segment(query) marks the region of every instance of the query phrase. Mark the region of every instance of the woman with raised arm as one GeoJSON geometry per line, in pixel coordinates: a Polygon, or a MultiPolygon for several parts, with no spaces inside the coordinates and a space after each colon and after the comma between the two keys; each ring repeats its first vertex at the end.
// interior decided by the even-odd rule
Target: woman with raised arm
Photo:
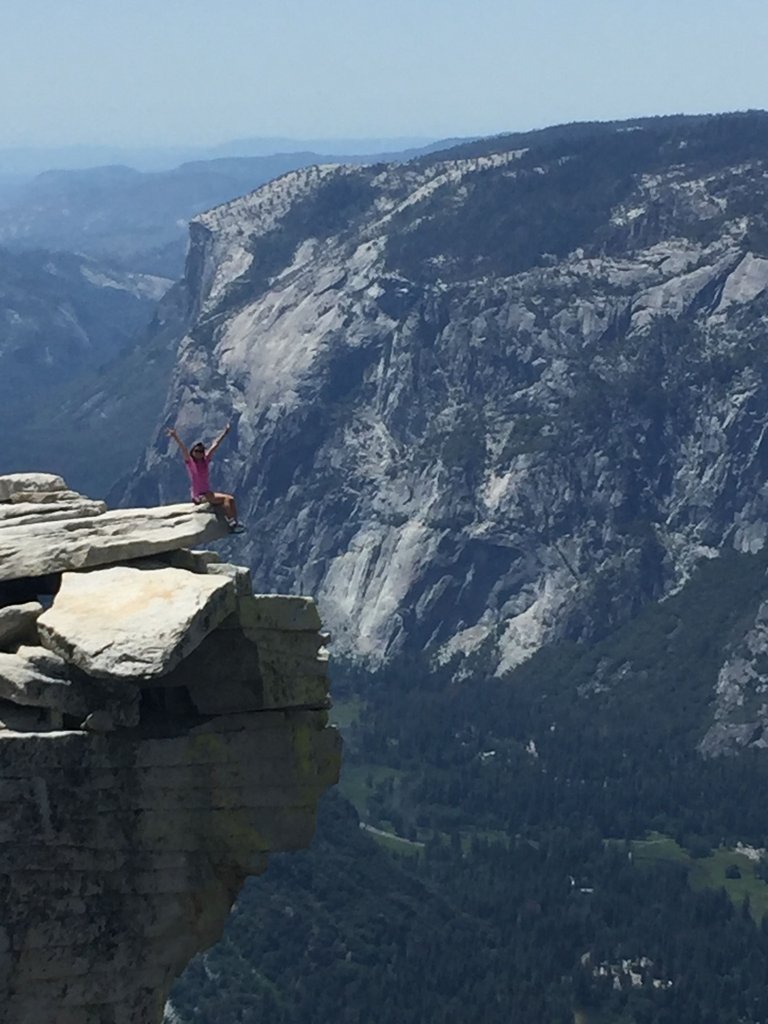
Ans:
{"type": "Polygon", "coordinates": [[[244,528],[238,521],[235,501],[232,495],[212,491],[209,479],[209,464],[212,457],[231,429],[231,424],[227,423],[226,427],[207,450],[202,442],[197,442],[188,450],[174,427],[167,428],[167,435],[175,441],[181,452],[190,479],[192,500],[197,504],[207,503],[211,505],[221,507],[230,531],[236,533],[243,532],[244,528]]]}

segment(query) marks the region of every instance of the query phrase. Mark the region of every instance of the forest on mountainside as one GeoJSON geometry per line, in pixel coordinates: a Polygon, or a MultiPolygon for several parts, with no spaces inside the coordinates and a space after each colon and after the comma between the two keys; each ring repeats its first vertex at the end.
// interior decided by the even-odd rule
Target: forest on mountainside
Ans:
{"type": "Polygon", "coordinates": [[[487,274],[503,278],[562,259],[580,247],[590,256],[623,254],[673,236],[708,243],[717,237],[727,219],[737,212],[750,219],[749,242],[754,252],[765,252],[766,226],[763,171],[747,175],[740,187],[732,180],[718,186],[723,205],[719,215],[692,219],[682,205],[677,210],[665,210],[661,194],[642,232],[612,223],[612,213],[632,195],[642,177],[674,173],[675,164],[684,165],[688,173],[705,177],[722,173],[726,167],[764,160],[768,149],[768,117],[762,112],[695,119],[653,118],[639,124],[569,125],[520,136],[516,147],[513,135],[479,141],[446,153],[453,158],[475,159],[519,149],[513,173],[504,174],[490,165],[468,183],[461,203],[447,201],[450,185],[435,190],[426,202],[399,211],[394,218],[387,248],[389,268],[412,280],[461,280],[487,274]]]}
{"type": "Polygon", "coordinates": [[[761,750],[705,760],[697,749],[711,718],[714,680],[731,637],[765,593],[768,557],[730,554],[702,566],[682,592],[647,609],[593,648],[569,644],[543,650],[506,679],[486,679],[477,663],[474,677],[456,681],[451,668],[402,661],[364,679],[352,669],[338,675],[336,691],[348,741],[342,792],[354,801],[364,822],[385,835],[360,830],[357,812],[337,793],[324,803],[317,842],[308,853],[273,858],[266,876],[248,883],[221,943],[192,964],[171,995],[176,1019],[187,1024],[350,1021],[446,1024],[450,1021],[623,1024],[758,1024],[768,1018],[768,863],[751,850],[768,847],[768,754],[761,750]]]}

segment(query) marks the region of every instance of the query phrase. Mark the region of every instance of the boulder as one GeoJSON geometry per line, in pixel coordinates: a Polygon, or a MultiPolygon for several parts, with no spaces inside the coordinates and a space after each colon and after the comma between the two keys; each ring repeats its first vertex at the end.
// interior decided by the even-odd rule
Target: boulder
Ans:
{"type": "Polygon", "coordinates": [[[28,708],[42,708],[81,718],[96,710],[106,710],[117,725],[132,726],[138,723],[139,694],[136,687],[79,678],[70,678],[68,666],[63,660],[39,648],[22,647],[14,654],[0,652],[0,698],[28,708]]]}
{"type": "Polygon", "coordinates": [[[73,692],[67,676],[65,663],[57,658],[52,671],[48,671],[33,663],[22,655],[0,652],[0,698],[28,707],[53,708],[67,714],[80,715],[87,713],[87,709],[73,692]]]}
{"type": "Polygon", "coordinates": [[[22,525],[0,525],[0,581],[41,576],[45,574],[92,567],[139,558],[229,536],[227,525],[208,509],[186,503],[147,509],[112,510],[99,515],[54,522],[44,518],[39,522],[22,525]]]}
{"type": "Polygon", "coordinates": [[[43,606],[38,601],[32,601],[21,604],[16,604],[0,608],[0,649],[7,646],[11,643],[23,638],[34,631],[36,621],[43,610],[43,606]]]}
{"type": "Polygon", "coordinates": [[[67,491],[67,486],[62,478],[58,475],[43,473],[18,473],[0,476],[0,502],[5,502],[11,500],[12,496],[19,492],[40,492],[67,491]]]}
{"type": "Polygon", "coordinates": [[[125,566],[116,566],[85,573],[65,573],[53,604],[38,620],[38,630],[43,644],[90,675],[100,678],[125,679],[153,678],[167,673],[192,652],[209,633],[235,609],[236,600],[233,582],[226,578],[197,574],[174,568],[147,569],[125,566]]]}

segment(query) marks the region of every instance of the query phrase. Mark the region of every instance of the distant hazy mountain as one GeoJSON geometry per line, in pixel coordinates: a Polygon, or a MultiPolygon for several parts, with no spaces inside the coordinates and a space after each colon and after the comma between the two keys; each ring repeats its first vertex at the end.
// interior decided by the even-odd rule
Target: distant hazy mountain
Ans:
{"type": "Polygon", "coordinates": [[[410,137],[384,138],[346,138],[302,139],[282,137],[257,137],[234,140],[211,146],[134,147],[98,145],[80,145],[49,147],[0,147],[0,175],[32,176],[50,169],[73,170],[119,164],[145,171],[169,170],[184,162],[222,157],[245,157],[268,156],[280,153],[311,151],[329,154],[375,154],[424,148],[436,142],[433,138],[410,137]]]}
{"type": "MultiPolygon", "coordinates": [[[[0,449],[1,472],[30,468],[37,445],[49,454],[64,444],[88,448],[90,438],[73,436],[67,439],[48,430],[50,417],[86,373],[97,377],[102,368],[146,329],[159,300],[171,284],[168,279],[118,271],[96,261],[67,253],[36,252],[16,253],[0,250],[0,432],[5,440],[0,449]],[[34,446],[26,431],[38,429],[34,446]]],[[[44,468],[46,456],[41,454],[41,461],[35,468],[44,468]]],[[[94,443],[99,446],[97,429],[94,443]]]]}
{"type": "MultiPolygon", "coordinates": [[[[127,270],[177,277],[182,273],[188,221],[197,214],[250,191],[288,171],[318,163],[339,162],[365,164],[382,159],[399,160],[432,151],[431,146],[421,150],[345,156],[306,150],[267,156],[228,156],[185,163],[171,170],[144,173],[123,165],[95,167],[87,170],[50,170],[21,186],[11,180],[4,192],[0,178],[0,244],[16,249],[41,248],[74,251],[117,262],[127,270]]],[[[239,144],[219,148],[236,150],[239,144]]],[[[288,140],[273,140],[275,145],[288,140]]]]}
{"type": "Polygon", "coordinates": [[[419,137],[369,138],[298,139],[285,137],[249,138],[235,140],[211,147],[200,154],[199,159],[214,159],[220,157],[264,156],[305,150],[337,156],[360,155],[376,155],[384,159],[386,155],[429,150],[434,146],[445,147],[450,141],[419,137]]]}
{"type": "Polygon", "coordinates": [[[0,244],[16,249],[41,248],[67,250],[116,261],[127,269],[178,277],[182,273],[189,221],[194,215],[244,193],[285,172],[321,160],[317,154],[302,153],[275,157],[231,159],[185,164],[171,171],[141,172],[126,166],[105,166],[85,170],[47,171],[17,190],[4,209],[0,209],[0,244]]]}

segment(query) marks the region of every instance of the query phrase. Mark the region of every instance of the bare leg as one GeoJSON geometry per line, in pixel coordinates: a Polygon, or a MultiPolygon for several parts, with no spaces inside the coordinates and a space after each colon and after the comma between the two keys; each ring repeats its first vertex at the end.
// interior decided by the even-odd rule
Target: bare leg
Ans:
{"type": "Polygon", "coordinates": [[[231,495],[217,492],[208,492],[205,496],[210,504],[216,506],[221,507],[227,520],[237,520],[237,512],[235,500],[231,495]]]}

